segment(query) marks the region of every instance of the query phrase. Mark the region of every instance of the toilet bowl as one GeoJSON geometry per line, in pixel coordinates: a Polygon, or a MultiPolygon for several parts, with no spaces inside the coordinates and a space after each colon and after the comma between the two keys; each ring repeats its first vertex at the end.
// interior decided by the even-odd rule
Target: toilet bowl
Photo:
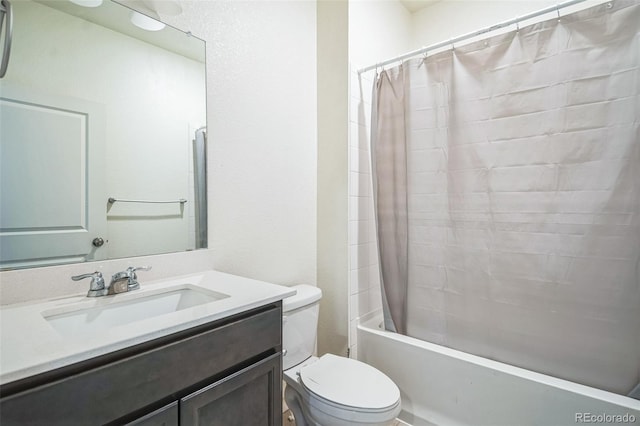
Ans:
{"type": "Polygon", "coordinates": [[[283,301],[283,353],[284,379],[286,383],[285,400],[295,417],[297,426],[370,425],[389,426],[401,411],[400,391],[391,379],[375,368],[359,361],[330,354],[326,354],[319,358],[312,356],[315,348],[319,303],[321,292],[318,288],[306,285],[295,286],[297,294],[283,301]]]}

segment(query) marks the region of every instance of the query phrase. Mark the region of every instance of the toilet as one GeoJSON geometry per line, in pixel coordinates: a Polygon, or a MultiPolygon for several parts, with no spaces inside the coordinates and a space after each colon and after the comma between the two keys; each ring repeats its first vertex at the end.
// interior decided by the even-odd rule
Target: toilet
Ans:
{"type": "Polygon", "coordinates": [[[294,415],[297,426],[372,425],[386,426],[392,424],[401,409],[400,391],[395,383],[379,370],[360,361],[331,354],[325,354],[319,358],[314,356],[321,292],[317,287],[306,285],[292,287],[297,290],[297,294],[283,300],[283,359],[284,379],[286,383],[285,400],[294,415]]]}

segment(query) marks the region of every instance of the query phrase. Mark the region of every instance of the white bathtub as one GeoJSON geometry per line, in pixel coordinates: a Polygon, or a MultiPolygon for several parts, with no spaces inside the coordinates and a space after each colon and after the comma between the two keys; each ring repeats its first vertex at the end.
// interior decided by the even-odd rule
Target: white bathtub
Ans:
{"type": "Polygon", "coordinates": [[[358,358],[386,373],[401,388],[402,408],[400,419],[414,426],[430,425],[515,426],[534,425],[549,426],[589,424],[606,425],[625,424],[640,425],[640,400],[634,399],[516,367],[380,329],[381,318],[374,318],[358,326],[358,358]]]}

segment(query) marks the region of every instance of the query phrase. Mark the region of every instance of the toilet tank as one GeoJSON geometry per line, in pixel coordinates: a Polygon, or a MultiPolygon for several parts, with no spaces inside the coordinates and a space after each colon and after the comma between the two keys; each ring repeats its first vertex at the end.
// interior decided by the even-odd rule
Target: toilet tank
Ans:
{"type": "Polygon", "coordinates": [[[299,285],[291,287],[297,290],[296,295],[283,299],[283,369],[286,370],[302,362],[312,356],[315,350],[319,311],[319,302],[322,294],[320,289],[316,287],[308,285],[299,285]]]}

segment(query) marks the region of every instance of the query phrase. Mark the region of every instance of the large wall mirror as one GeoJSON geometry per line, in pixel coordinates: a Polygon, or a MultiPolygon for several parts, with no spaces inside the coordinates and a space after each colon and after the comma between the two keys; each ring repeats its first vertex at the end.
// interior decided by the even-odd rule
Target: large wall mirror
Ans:
{"type": "Polygon", "coordinates": [[[184,251],[206,247],[206,127],[205,54],[204,41],[147,17],[111,0],[10,0],[13,11],[13,32],[10,61],[6,75],[0,82],[0,268],[9,269],[184,251]]]}

